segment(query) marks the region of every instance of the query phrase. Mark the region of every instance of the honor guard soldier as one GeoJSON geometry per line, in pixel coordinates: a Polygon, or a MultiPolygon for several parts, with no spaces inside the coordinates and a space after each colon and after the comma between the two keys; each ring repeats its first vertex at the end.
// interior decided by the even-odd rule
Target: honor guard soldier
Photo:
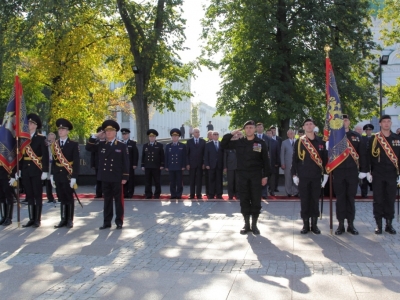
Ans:
{"type": "Polygon", "coordinates": [[[161,192],[161,182],[160,184],[161,171],[164,167],[164,163],[165,161],[163,145],[155,140],[159,133],[154,129],[150,129],[146,132],[149,138],[149,142],[143,145],[141,167],[144,172],[145,170],[145,195],[146,199],[150,199],[153,197],[152,188],[152,180],[154,180],[155,189],[154,194],[154,199],[159,199],[161,192]]]}
{"type": "Polygon", "coordinates": [[[61,220],[58,225],[53,226],[56,228],[67,226],[69,228],[73,228],[74,208],[74,188],[76,188],[76,180],[79,174],[79,166],[80,162],[79,151],[79,145],[77,142],[70,140],[68,136],[69,131],[73,129],[73,125],[68,120],[61,118],[56,121],[59,138],[54,144],[53,142],[51,149],[53,157],[53,164],[51,168],[51,179],[52,185],[56,187],[56,191],[60,204],[60,210],[61,220]]]}
{"type": "Polygon", "coordinates": [[[106,135],[106,141],[97,142],[96,139],[100,134],[100,133],[90,138],[86,145],[86,150],[91,151],[98,151],[99,161],[98,180],[102,181],[103,194],[104,200],[104,213],[103,211],[104,220],[103,225],[98,229],[102,230],[111,227],[111,223],[113,218],[113,199],[115,203],[116,216],[115,219],[116,229],[122,229],[124,216],[124,202],[122,196],[123,190],[121,185],[125,185],[129,177],[129,161],[128,150],[125,144],[116,139],[116,135],[120,128],[119,124],[112,120],[107,120],[102,123],[102,128],[106,135]]]}
{"type": "Polygon", "coordinates": [[[41,129],[42,125],[41,118],[37,115],[32,113],[27,115],[29,129],[31,137],[30,144],[24,149],[22,158],[20,162],[20,166],[22,182],[23,184],[28,202],[28,207],[29,221],[21,227],[28,227],[33,226],[38,228],[41,224],[41,218],[43,201],[42,196],[43,191],[42,184],[42,180],[46,180],[48,176],[49,166],[49,151],[46,142],[46,137],[38,133],[37,130],[41,129]]]}
{"type": "Polygon", "coordinates": [[[166,145],[165,152],[165,170],[169,172],[170,185],[170,189],[171,199],[181,199],[182,194],[183,190],[183,180],[182,175],[186,165],[186,145],[179,142],[179,139],[181,135],[181,130],[175,128],[170,131],[172,142],[166,145]]]}
{"type": "Polygon", "coordinates": [[[396,234],[396,230],[392,227],[392,221],[394,217],[394,204],[396,196],[397,185],[400,184],[399,169],[398,160],[400,156],[400,137],[391,131],[392,122],[390,115],[384,115],[380,117],[379,123],[381,130],[372,137],[370,141],[369,148],[367,156],[369,168],[372,172],[367,174],[368,181],[372,182],[373,190],[373,212],[377,227],[374,232],[377,234],[382,234],[382,218],[386,218],[386,224],[385,231],[391,234],[396,234]]]}
{"type": "MultiPolygon", "coordinates": [[[[96,193],[95,198],[103,198],[102,183],[101,181],[97,179],[97,177],[99,166],[99,155],[98,151],[92,151],[91,154],[91,168],[95,170],[96,180],[96,190],[95,188],[96,193]]],[[[100,135],[97,136],[97,140],[96,142],[97,144],[102,141],[105,141],[105,133],[102,128],[101,126],[96,129],[96,133],[100,135]]]]}
{"type": "MultiPolygon", "coordinates": [[[[370,141],[372,136],[372,132],[374,128],[375,127],[371,124],[366,124],[365,126],[364,124],[363,131],[364,129],[366,135],[361,137],[363,138],[362,139],[366,148],[366,152],[369,153],[368,150],[370,146],[370,141]]],[[[368,182],[367,178],[364,178],[360,180],[361,197],[366,198],[368,195],[368,187],[370,187],[372,191],[372,184],[368,182]]]]}
{"type": "Polygon", "coordinates": [[[262,186],[267,184],[268,178],[271,174],[271,169],[269,161],[267,145],[264,141],[255,135],[256,125],[254,121],[250,120],[245,123],[243,127],[245,131],[245,137],[237,140],[231,140],[233,136],[237,134],[241,129],[232,131],[224,136],[221,142],[221,146],[225,149],[236,149],[236,154],[238,158],[237,162],[238,182],[238,188],[240,196],[240,200],[241,212],[244,218],[245,224],[239,234],[245,234],[250,231],[256,234],[261,234],[257,226],[257,222],[261,209],[262,186]],[[252,224],[250,229],[250,215],[252,215],[252,224]]]}
{"type": "Polygon", "coordinates": [[[298,185],[298,189],[300,194],[301,206],[301,217],[303,220],[303,227],[300,234],[307,234],[310,230],[310,223],[309,219],[311,216],[311,231],[316,234],[320,234],[321,232],[317,226],[317,222],[319,215],[319,207],[318,203],[321,192],[321,187],[324,187],[328,179],[325,168],[327,161],[327,153],[325,143],[322,139],[315,135],[314,131],[315,125],[313,120],[309,118],[303,122],[303,128],[305,131],[305,135],[301,136],[294,144],[294,151],[292,165],[292,174],[294,183],[298,185]]]}
{"type": "Polygon", "coordinates": [[[129,134],[130,136],[130,130],[126,128],[122,128],[121,131],[122,136],[122,140],[121,141],[126,144],[129,152],[129,178],[128,182],[124,185],[124,197],[127,198],[132,198],[134,193],[135,185],[134,179],[135,177],[135,169],[137,168],[138,164],[139,155],[137,145],[136,146],[136,141],[131,140],[129,134]]]}
{"type": "Polygon", "coordinates": [[[332,171],[333,177],[333,186],[336,196],[336,216],[339,222],[339,226],[335,232],[336,235],[340,235],[345,232],[344,221],[346,218],[348,223],[347,232],[357,236],[358,232],[354,226],[355,212],[355,198],[359,181],[359,175],[361,179],[366,177],[366,172],[368,171],[366,159],[366,146],[362,140],[361,135],[355,131],[350,130],[350,121],[347,114],[343,114],[343,122],[346,133],[349,155],[332,171]]]}

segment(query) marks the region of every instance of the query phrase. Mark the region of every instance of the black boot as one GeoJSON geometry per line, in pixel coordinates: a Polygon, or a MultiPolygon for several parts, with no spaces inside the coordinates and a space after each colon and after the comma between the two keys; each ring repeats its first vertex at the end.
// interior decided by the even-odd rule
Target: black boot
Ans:
{"type": "Polygon", "coordinates": [[[28,205],[28,209],[29,221],[24,225],[21,226],[24,228],[29,227],[33,225],[35,221],[35,206],[33,205],[28,205]]]}
{"type": "Polygon", "coordinates": [[[315,234],[320,234],[321,232],[318,227],[317,225],[318,217],[313,217],[311,218],[312,222],[311,231],[315,234]]]}
{"type": "Polygon", "coordinates": [[[14,205],[12,204],[6,204],[5,207],[6,207],[5,220],[3,224],[1,225],[6,226],[7,226],[11,224],[12,224],[13,209],[14,205]]]}
{"type": "Polygon", "coordinates": [[[386,219],[386,222],[385,231],[391,234],[396,234],[396,230],[393,228],[392,223],[392,219],[386,219]]]}
{"type": "Polygon", "coordinates": [[[66,209],[67,211],[66,205],[62,204],[60,206],[60,210],[61,220],[59,224],[54,226],[54,228],[60,228],[66,226],[67,224],[66,213],[67,213],[66,209]]]}
{"type": "Polygon", "coordinates": [[[337,230],[335,231],[335,235],[340,235],[345,232],[344,221],[342,218],[340,221],[339,219],[339,224],[337,230]]]}
{"type": "Polygon", "coordinates": [[[348,232],[354,235],[358,235],[359,234],[358,230],[354,227],[353,220],[349,220],[348,218],[348,223],[347,232],[348,232]]]}
{"type": "Polygon", "coordinates": [[[252,223],[251,227],[253,234],[257,234],[256,235],[260,234],[260,232],[257,226],[257,222],[259,215],[260,214],[253,214],[252,217],[252,223]]]}
{"type": "Polygon", "coordinates": [[[382,234],[382,219],[381,217],[377,217],[375,218],[377,226],[375,230],[375,234],[382,234]]]}
{"type": "Polygon", "coordinates": [[[5,205],[4,203],[0,203],[0,225],[2,225],[4,223],[5,219],[5,205]]]}
{"type": "Polygon", "coordinates": [[[245,235],[243,234],[247,234],[246,233],[251,231],[250,224],[250,215],[244,215],[244,219],[245,223],[243,228],[240,230],[240,234],[245,235]]]}
{"type": "Polygon", "coordinates": [[[67,222],[67,227],[69,228],[73,228],[74,209],[74,204],[70,204],[72,205],[68,205],[67,222]]]}
{"type": "Polygon", "coordinates": [[[35,221],[33,227],[37,227],[36,228],[41,226],[41,219],[42,209],[42,205],[36,205],[35,208],[36,208],[35,211],[35,221]]]}
{"type": "Polygon", "coordinates": [[[303,227],[301,231],[299,232],[302,234],[307,234],[310,230],[310,225],[309,218],[303,218],[303,227]]]}

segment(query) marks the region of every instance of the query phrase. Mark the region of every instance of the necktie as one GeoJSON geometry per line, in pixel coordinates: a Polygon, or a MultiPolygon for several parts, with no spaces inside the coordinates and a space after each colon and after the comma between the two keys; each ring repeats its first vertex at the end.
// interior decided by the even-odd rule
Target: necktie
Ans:
{"type": "Polygon", "coordinates": [[[109,145],[112,146],[112,142],[110,142],[109,145]]]}
{"type": "Polygon", "coordinates": [[[198,143],[197,139],[195,139],[195,143],[197,146],[198,143]]]}
{"type": "Polygon", "coordinates": [[[218,142],[215,142],[215,147],[218,152],[218,142]]]}
{"type": "Polygon", "coordinates": [[[260,134],[257,136],[261,139],[262,139],[262,135],[260,134]]]}
{"type": "Polygon", "coordinates": [[[291,146],[293,146],[293,140],[290,140],[291,146]]]}
{"type": "Polygon", "coordinates": [[[64,141],[61,141],[61,147],[63,147],[64,143],[64,141]]]}

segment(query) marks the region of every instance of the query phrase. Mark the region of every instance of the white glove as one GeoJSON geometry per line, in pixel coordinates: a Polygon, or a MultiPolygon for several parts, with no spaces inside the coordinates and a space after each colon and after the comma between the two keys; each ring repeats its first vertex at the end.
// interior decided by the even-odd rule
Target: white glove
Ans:
{"type": "Polygon", "coordinates": [[[293,179],[294,184],[298,186],[299,182],[299,178],[296,176],[294,176],[293,179]]]}
{"type": "Polygon", "coordinates": [[[326,141],[325,147],[326,145],[326,150],[329,150],[329,141],[326,141]]]}
{"type": "Polygon", "coordinates": [[[70,185],[71,188],[74,188],[74,186],[76,183],[76,178],[71,178],[70,185]]]}
{"type": "Polygon", "coordinates": [[[323,176],[323,180],[321,184],[321,186],[323,189],[328,180],[329,176],[330,175],[324,174],[323,176]]]}
{"type": "Polygon", "coordinates": [[[13,186],[16,180],[16,179],[11,177],[9,183],[10,186],[13,186]]]}
{"type": "Polygon", "coordinates": [[[53,176],[52,174],[50,177],[51,185],[54,187],[52,188],[56,188],[56,187],[53,176]]]}
{"type": "Polygon", "coordinates": [[[360,172],[358,177],[359,179],[363,179],[367,177],[367,173],[361,172],[360,172]]]}
{"type": "Polygon", "coordinates": [[[41,180],[46,180],[48,176],[48,173],[47,172],[43,172],[41,176],[41,180]]]}
{"type": "Polygon", "coordinates": [[[367,173],[367,176],[366,176],[369,183],[372,183],[372,178],[373,180],[371,173],[367,173]]]}
{"type": "Polygon", "coordinates": [[[398,176],[397,181],[397,185],[399,185],[400,183],[400,176],[398,176]]]}
{"type": "Polygon", "coordinates": [[[15,179],[18,180],[21,176],[21,170],[19,170],[19,172],[15,174],[15,179]]]}

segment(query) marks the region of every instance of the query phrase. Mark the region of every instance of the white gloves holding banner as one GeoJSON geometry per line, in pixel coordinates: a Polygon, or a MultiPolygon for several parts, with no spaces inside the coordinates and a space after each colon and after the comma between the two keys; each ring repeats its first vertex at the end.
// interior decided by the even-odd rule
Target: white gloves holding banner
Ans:
{"type": "Polygon", "coordinates": [[[74,186],[76,183],[76,178],[71,178],[70,185],[71,188],[74,188],[74,186]]]}
{"type": "Polygon", "coordinates": [[[21,171],[20,169],[18,173],[15,173],[15,178],[17,181],[20,177],[21,179],[21,171]]]}
{"type": "Polygon", "coordinates": [[[13,186],[16,181],[16,179],[11,177],[9,183],[10,186],[13,186]]]}
{"type": "Polygon", "coordinates": [[[325,145],[327,152],[329,149],[329,141],[326,141],[325,145]]]}
{"type": "Polygon", "coordinates": [[[51,185],[54,187],[52,188],[56,188],[56,187],[53,176],[52,174],[50,177],[51,185]]]}
{"type": "Polygon", "coordinates": [[[43,172],[41,176],[41,180],[46,180],[48,176],[48,173],[47,172],[43,172]]]}
{"type": "Polygon", "coordinates": [[[328,180],[329,176],[330,175],[324,174],[323,176],[323,180],[321,184],[321,186],[323,189],[328,180]]]}
{"type": "Polygon", "coordinates": [[[298,186],[299,182],[299,178],[296,176],[294,176],[293,179],[294,184],[297,186],[298,186]]]}
{"type": "Polygon", "coordinates": [[[367,173],[361,172],[360,172],[358,177],[359,179],[363,179],[367,177],[367,173]]]}
{"type": "Polygon", "coordinates": [[[369,183],[372,183],[372,178],[373,180],[371,173],[367,173],[367,176],[366,177],[369,183]]]}

